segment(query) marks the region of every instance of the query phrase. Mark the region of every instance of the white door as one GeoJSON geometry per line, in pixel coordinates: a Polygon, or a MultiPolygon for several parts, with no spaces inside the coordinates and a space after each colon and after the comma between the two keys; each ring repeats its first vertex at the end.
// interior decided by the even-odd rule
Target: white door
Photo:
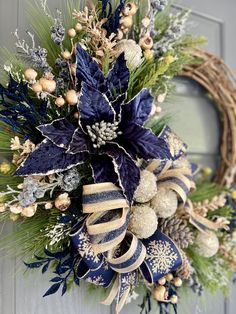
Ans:
{"type": "MultiPolygon", "coordinates": [[[[21,274],[25,268],[21,265],[22,261],[10,258],[0,259],[0,314],[73,314],[78,313],[88,314],[92,313],[97,314],[102,314],[115,313],[113,308],[98,305],[98,301],[88,295],[83,287],[74,289],[63,297],[58,294],[46,299],[41,297],[48,287],[48,276],[35,272],[25,276],[21,274]]],[[[236,13],[236,0],[182,0],[177,3],[193,8],[191,27],[195,32],[205,35],[210,39],[208,49],[222,56],[236,72],[236,61],[235,57],[236,39],[235,35],[236,25],[235,13],[236,13]]],[[[182,100],[182,115],[179,107],[166,104],[165,110],[175,110],[182,118],[187,111],[188,116],[196,116],[195,125],[196,129],[192,129],[193,134],[200,129],[205,135],[209,124],[202,131],[201,127],[203,118],[211,117],[212,124],[210,126],[211,137],[196,143],[190,147],[193,158],[203,161],[203,163],[213,165],[218,153],[218,120],[214,107],[210,105],[204,104],[205,100],[201,91],[196,87],[190,86],[186,89],[185,85],[180,86],[178,90],[178,94],[182,100]],[[193,91],[195,95],[194,101],[188,103],[193,91]]],[[[0,0],[0,45],[5,45],[8,47],[13,47],[13,40],[9,34],[17,28],[22,29],[27,29],[27,23],[25,17],[25,0],[0,0]]],[[[179,312],[181,314],[199,313],[208,314],[231,314],[235,313],[234,307],[236,306],[235,299],[236,293],[236,289],[230,300],[225,301],[221,293],[216,297],[210,297],[209,295],[201,300],[195,296],[191,294],[187,297],[182,297],[179,312]]],[[[180,134],[184,136],[186,141],[191,143],[191,134],[187,138],[186,124],[180,123],[176,120],[173,126],[180,134]]],[[[126,314],[132,314],[141,312],[138,306],[142,300],[138,300],[135,304],[127,306],[123,313],[126,314]]],[[[59,0],[47,0],[55,8],[59,0]]]]}

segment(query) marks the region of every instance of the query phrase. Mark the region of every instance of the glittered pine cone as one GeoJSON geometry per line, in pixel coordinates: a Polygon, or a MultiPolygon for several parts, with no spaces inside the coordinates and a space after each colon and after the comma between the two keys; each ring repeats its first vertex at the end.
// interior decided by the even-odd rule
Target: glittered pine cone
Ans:
{"type": "Polygon", "coordinates": [[[171,238],[178,246],[178,247],[183,249],[186,248],[194,242],[194,237],[193,233],[187,225],[187,221],[181,219],[176,216],[172,216],[172,217],[165,219],[162,218],[158,220],[158,226],[162,232],[171,238]]]}

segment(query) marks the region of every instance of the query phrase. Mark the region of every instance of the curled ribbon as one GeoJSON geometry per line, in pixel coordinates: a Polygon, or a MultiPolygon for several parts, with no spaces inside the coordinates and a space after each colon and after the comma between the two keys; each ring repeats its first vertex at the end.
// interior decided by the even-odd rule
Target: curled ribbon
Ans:
{"type": "Polygon", "coordinates": [[[103,287],[107,287],[113,282],[109,296],[103,303],[109,305],[116,299],[116,311],[120,312],[125,303],[130,291],[136,284],[138,280],[138,274],[141,273],[147,283],[152,284],[169,272],[178,268],[182,263],[181,255],[173,241],[157,230],[151,238],[143,240],[138,239],[135,235],[127,231],[130,214],[130,210],[120,190],[111,183],[97,184],[84,187],[85,198],[83,198],[86,212],[92,212],[93,207],[94,213],[90,214],[82,226],[75,226],[71,233],[71,238],[81,257],[77,272],[78,277],[103,287]],[[103,187],[108,187],[111,194],[107,193],[104,195],[103,187]],[[114,204],[117,204],[118,208],[114,210],[114,204]],[[105,203],[105,209],[100,205],[105,203]],[[113,194],[115,201],[111,199],[113,194]],[[115,282],[112,281],[116,275],[115,282]],[[123,204],[127,206],[122,208],[123,204]],[[98,212],[97,208],[101,209],[98,212]],[[94,206],[95,202],[97,207],[94,206]]]}
{"type": "MultiPolygon", "coordinates": [[[[182,263],[182,258],[180,252],[172,240],[158,230],[150,238],[141,240],[131,233],[127,231],[130,215],[130,209],[124,196],[121,189],[110,182],[95,184],[83,186],[83,214],[89,214],[85,222],[82,226],[77,225],[71,233],[71,238],[81,257],[77,272],[78,277],[93,283],[107,288],[113,282],[109,295],[103,304],[110,305],[116,298],[116,311],[120,312],[125,303],[131,289],[137,285],[139,272],[148,284],[152,284],[156,282],[166,274],[177,269],[182,263]]],[[[141,167],[153,172],[157,177],[157,184],[174,190],[177,194],[182,202],[185,202],[190,189],[194,187],[191,169],[185,168],[176,169],[172,168],[173,162],[185,154],[186,146],[167,126],[160,135],[168,144],[173,160],[154,160],[150,162],[143,162],[141,167]]]]}

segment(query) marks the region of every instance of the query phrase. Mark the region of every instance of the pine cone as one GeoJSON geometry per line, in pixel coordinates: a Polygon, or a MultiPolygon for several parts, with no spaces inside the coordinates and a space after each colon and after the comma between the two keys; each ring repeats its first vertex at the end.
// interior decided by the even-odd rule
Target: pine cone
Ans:
{"type": "Polygon", "coordinates": [[[183,263],[176,271],[176,275],[182,279],[185,280],[185,279],[189,279],[193,271],[193,268],[192,268],[188,259],[185,253],[182,250],[181,254],[182,254],[183,263]]]}
{"type": "Polygon", "coordinates": [[[181,219],[176,216],[175,216],[165,219],[159,219],[158,222],[158,227],[159,227],[161,232],[162,232],[168,236],[177,244],[179,248],[186,248],[190,245],[193,244],[194,238],[194,236],[192,232],[188,226],[186,221],[181,219]]]}

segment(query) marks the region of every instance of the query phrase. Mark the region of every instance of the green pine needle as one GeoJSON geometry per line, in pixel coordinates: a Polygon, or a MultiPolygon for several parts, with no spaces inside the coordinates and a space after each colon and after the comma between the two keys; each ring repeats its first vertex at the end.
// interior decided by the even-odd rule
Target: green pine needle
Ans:
{"type": "Polygon", "coordinates": [[[194,202],[200,202],[206,200],[206,199],[211,200],[213,197],[218,195],[227,190],[226,189],[225,187],[224,187],[211,182],[202,182],[198,184],[196,190],[189,194],[189,199],[194,202]]]}

